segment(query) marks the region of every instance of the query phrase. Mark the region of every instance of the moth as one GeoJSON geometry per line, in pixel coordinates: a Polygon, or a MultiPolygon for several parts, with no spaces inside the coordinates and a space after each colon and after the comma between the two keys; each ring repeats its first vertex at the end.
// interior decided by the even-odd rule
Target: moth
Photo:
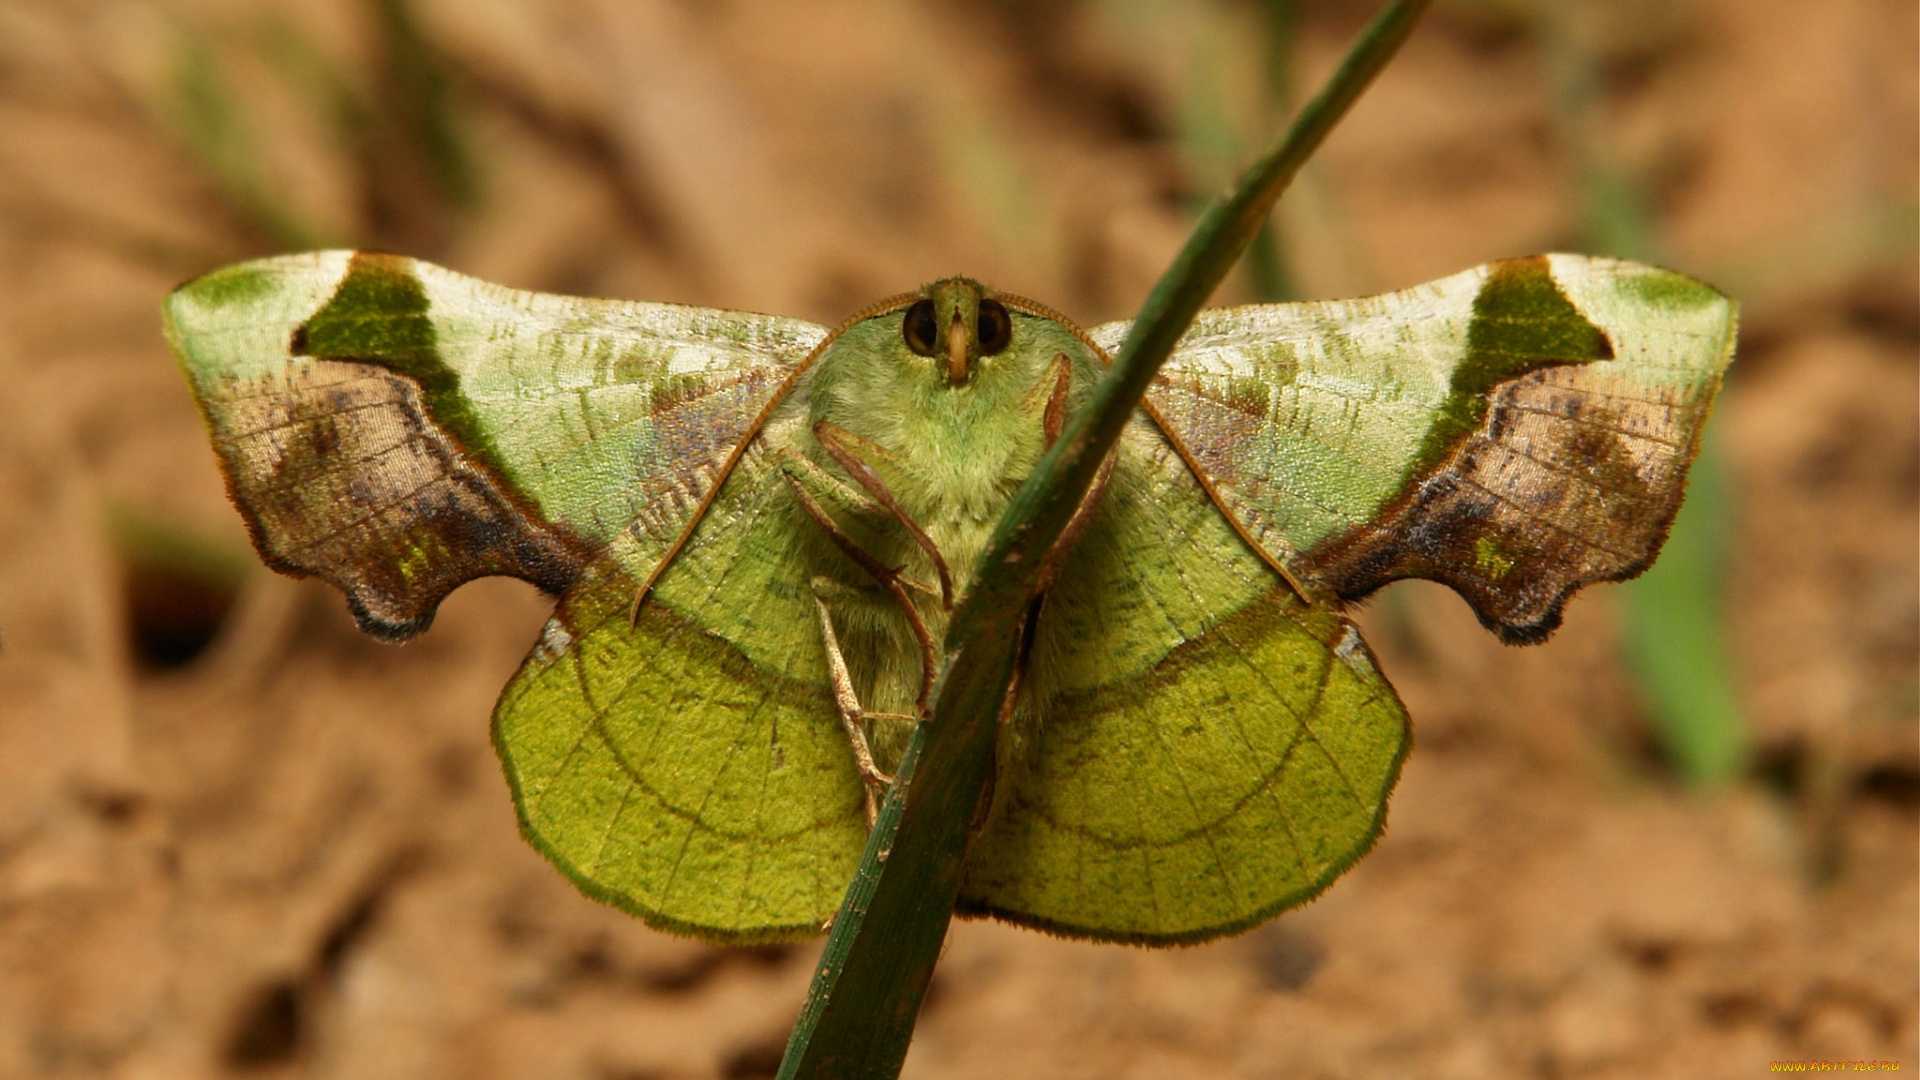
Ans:
{"type": "MultiPolygon", "coordinates": [[[[774,315],[516,292],[399,256],[335,251],[253,261],[206,274],[168,297],[165,324],[261,557],[280,572],[320,576],[343,591],[362,630],[395,641],[421,633],[448,591],[480,575],[513,575],[560,597],[557,610],[496,706],[492,731],[526,837],[585,892],[668,930],[733,944],[816,935],[839,903],[906,737],[924,714],[947,620],[1008,500],[1102,375],[1128,324],[1081,328],[1048,307],[956,277],[874,304],[833,329],[774,315]]],[[[1350,301],[1258,305],[1203,312],[1174,351],[1050,560],[967,863],[960,908],[1067,935],[1148,944],[1196,941],[1241,930],[1319,893],[1374,843],[1409,740],[1408,716],[1342,607],[1399,578],[1446,582],[1507,642],[1541,641],[1583,584],[1631,577],[1651,563],[1670,523],[1736,336],[1733,302],[1692,278],[1629,262],[1550,254],[1493,263],[1403,292],[1350,301]]]]}

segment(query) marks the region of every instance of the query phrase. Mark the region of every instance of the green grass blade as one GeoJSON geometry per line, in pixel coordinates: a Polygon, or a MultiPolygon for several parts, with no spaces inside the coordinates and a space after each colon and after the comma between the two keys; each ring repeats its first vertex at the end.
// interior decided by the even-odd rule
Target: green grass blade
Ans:
{"type": "MultiPolygon", "coordinates": [[[[1266,105],[1276,117],[1290,110],[1293,98],[1293,58],[1296,51],[1299,19],[1298,0],[1267,0],[1263,5],[1264,41],[1263,87],[1266,105]]],[[[1287,242],[1278,218],[1269,214],[1247,255],[1250,279],[1256,299],[1264,303],[1301,299],[1301,291],[1290,260],[1287,242]]]]}
{"type": "Polygon", "coordinates": [[[998,714],[1013,672],[1013,645],[1036,591],[1042,557],[1056,541],[1160,366],[1199,309],[1240,257],[1299,168],[1405,40],[1430,0],[1397,0],[1373,21],[1322,90],[1225,200],[1210,209],[1147,301],[1088,410],[1075,418],[1013,499],[982,561],[980,578],[956,611],[947,639],[949,660],[940,677],[931,716],[915,733],[837,919],[778,1075],[785,1080],[896,1077],[960,889],[968,830],[985,783],[998,714]]]}
{"type": "MultiPolygon", "coordinates": [[[[1293,110],[1293,58],[1298,21],[1298,0],[1265,0],[1260,6],[1259,35],[1247,35],[1245,26],[1223,10],[1208,14],[1203,10],[1196,19],[1196,39],[1185,77],[1178,123],[1179,137],[1190,185],[1209,193],[1227,184],[1248,154],[1248,145],[1293,110]],[[1257,100],[1248,106],[1233,63],[1251,48],[1259,53],[1257,100]]],[[[1278,220],[1270,215],[1245,254],[1245,273],[1254,299],[1264,302],[1298,299],[1298,292],[1278,220]]],[[[1203,199],[1194,197],[1195,209],[1203,208],[1203,199]]]]}
{"type": "Polygon", "coordinates": [[[420,157],[437,195],[454,208],[466,208],[474,204],[479,190],[474,161],[467,150],[454,107],[449,75],[441,55],[423,32],[411,0],[376,0],[373,7],[384,56],[383,78],[393,121],[420,157]]]}

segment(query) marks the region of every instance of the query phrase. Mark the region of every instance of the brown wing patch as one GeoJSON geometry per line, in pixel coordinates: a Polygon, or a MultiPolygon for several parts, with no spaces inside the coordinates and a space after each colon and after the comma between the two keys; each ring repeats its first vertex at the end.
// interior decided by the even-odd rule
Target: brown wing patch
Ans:
{"type": "Polygon", "coordinates": [[[1682,500],[1685,472],[1696,453],[1700,419],[1718,384],[1653,391],[1581,364],[1537,370],[1493,387],[1479,428],[1377,521],[1360,526],[1306,553],[1312,575],[1330,583],[1341,598],[1356,599],[1391,581],[1417,576],[1449,584],[1466,597],[1484,624],[1510,643],[1538,642],[1558,627],[1566,598],[1586,583],[1631,578],[1651,564],[1682,500]]]}
{"type": "Polygon", "coordinates": [[[393,641],[411,637],[428,627],[438,603],[456,586],[483,575],[519,576],[556,595],[566,590],[585,560],[577,542],[508,495],[502,484],[463,454],[453,439],[430,420],[418,382],[369,363],[298,358],[276,373],[254,380],[231,380],[207,388],[206,410],[232,498],[243,511],[261,556],[276,569],[298,576],[319,576],[343,591],[362,630],[393,641]]]}

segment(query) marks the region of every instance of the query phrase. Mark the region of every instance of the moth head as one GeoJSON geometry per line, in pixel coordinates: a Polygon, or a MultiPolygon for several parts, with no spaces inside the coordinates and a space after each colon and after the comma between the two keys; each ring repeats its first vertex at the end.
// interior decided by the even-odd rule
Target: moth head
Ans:
{"type": "Polygon", "coordinates": [[[921,296],[902,310],[900,334],[910,352],[933,360],[944,374],[948,385],[957,387],[968,383],[980,359],[1004,353],[1011,341],[1012,323],[1008,309],[976,282],[962,277],[939,281],[923,289],[921,296]]]}

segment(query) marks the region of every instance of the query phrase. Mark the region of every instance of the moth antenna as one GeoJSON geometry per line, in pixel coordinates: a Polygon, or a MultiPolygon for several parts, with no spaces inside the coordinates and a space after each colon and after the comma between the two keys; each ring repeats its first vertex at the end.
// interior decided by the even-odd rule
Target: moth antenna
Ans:
{"type": "Polygon", "coordinates": [[[937,667],[935,646],[923,619],[909,597],[898,573],[876,559],[840,528],[806,489],[790,474],[783,472],[783,476],[804,511],[842,552],[891,592],[906,616],[920,649],[922,665],[922,681],[915,701],[918,715],[925,716],[937,667]]]}
{"type": "Polygon", "coordinates": [[[898,502],[877,472],[840,440],[836,433],[840,429],[826,421],[817,421],[813,428],[813,434],[822,447],[843,467],[854,481],[894,516],[914,541],[931,558],[938,576],[943,610],[952,611],[953,589],[950,571],[942,555],[933,541],[898,502]]]}
{"type": "Polygon", "coordinates": [[[1309,591],[1280,559],[1272,554],[1250,534],[1238,514],[1232,512],[1210,476],[1175,430],[1171,427],[1151,400],[1143,400],[1140,405],[1163,436],[1187,465],[1189,471],[1211,500],[1221,511],[1228,523],[1254,553],[1282,578],[1297,596],[1310,604],[1338,604],[1339,600],[1320,590],[1309,591]]]}

